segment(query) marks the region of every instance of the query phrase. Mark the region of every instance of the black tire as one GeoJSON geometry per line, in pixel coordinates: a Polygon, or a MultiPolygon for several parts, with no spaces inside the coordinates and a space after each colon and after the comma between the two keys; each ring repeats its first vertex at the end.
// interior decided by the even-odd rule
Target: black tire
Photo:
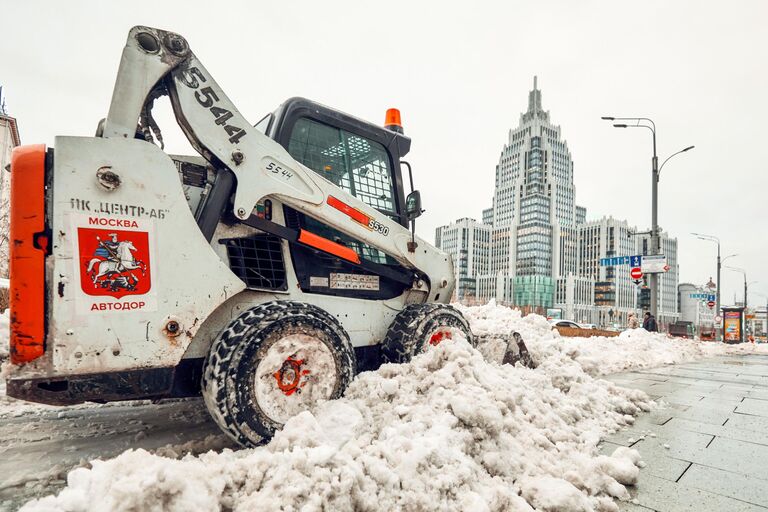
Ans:
{"type": "Polygon", "coordinates": [[[449,305],[432,303],[424,304],[411,304],[401,311],[390,326],[381,346],[382,360],[386,363],[404,363],[409,361],[428,347],[430,337],[444,327],[461,331],[472,346],[475,346],[475,341],[467,321],[457,309],[449,305]]]}
{"type": "MultiPolygon", "coordinates": [[[[220,428],[243,447],[252,447],[267,441],[282,427],[286,418],[282,419],[270,408],[275,397],[264,397],[263,390],[270,385],[270,375],[275,379],[270,392],[293,407],[308,406],[307,401],[323,390],[317,376],[308,377],[299,371],[294,372],[289,362],[304,363],[299,352],[307,352],[306,347],[314,348],[317,360],[331,361],[332,378],[325,371],[323,384],[327,386],[330,378],[332,392],[322,398],[334,399],[340,397],[356,374],[356,362],[353,348],[347,334],[336,318],[316,306],[293,301],[276,301],[262,304],[246,311],[228,325],[213,342],[203,369],[202,392],[207,408],[220,428]],[[295,335],[304,335],[303,346],[285,360],[281,366],[272,368],[277,350],[278,359],[282,357],[278,344],[295,335]],[[284,374],[293,378],[290,389],[284,388],[284,374]],[[266,358],[268,367],[260,366],[266,358]],[[280,397],[281,391],[287,398],[280,397]],[[290,403],[291,398],[299,401],[290,403]]],[[[296,365],[298,371],[302,366],[296,365]]]]}

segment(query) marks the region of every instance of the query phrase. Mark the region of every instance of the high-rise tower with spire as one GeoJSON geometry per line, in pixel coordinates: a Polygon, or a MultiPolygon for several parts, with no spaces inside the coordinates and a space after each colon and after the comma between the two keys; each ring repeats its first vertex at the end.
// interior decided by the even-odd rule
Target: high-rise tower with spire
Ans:
{"type": "Polygon", "coordinates": [[[492,226],[490,279],[486,279],[485,294],[519,306],[552,307],[556,301],[557,279],[577,272],[577,212],[571,155],[566,142],[561,139],[560,127],[551,124],[549,112],[542,109],[542,95],[534,76],[533,90],[529,92],[527,111],[521,114],[518,127],[509,131],[507,143],[503,147],[496,170],[492,215],[487,216],[492,226]]]}
{"type": "MultiPolygon", "coordinates": [[[[466,217],[436,230],[436,245],[454,256],[457,279],[457,299],[467,303],[481,303],[491,299],[542,314],[551,308],[565,319],[602,325],[625,325],[629,313],[637,314],[643,302],[643,294],[630,279],[628,266],[604,266],[599,264],[602,258],[647,253],[648,237],[627,237],[633,230],[626,221],[607,217],[586,222],[586,209],[575,204],[574,169],[571,154],[558,126],[551,124],[549,112],[542,108],[542,93],[534,76],[533,89],[529,92],[527,110],[520,114],[518,126],[509,131],[495,170],[495,186],[492,206],[482,211],[482,224],[466,217]]],[[[663,275],[658,320],[664,323],[675,321],[678,317],[676,302],[678,275],[676,239],[664,235],[662,245],[671,269],[663,275]]]]}

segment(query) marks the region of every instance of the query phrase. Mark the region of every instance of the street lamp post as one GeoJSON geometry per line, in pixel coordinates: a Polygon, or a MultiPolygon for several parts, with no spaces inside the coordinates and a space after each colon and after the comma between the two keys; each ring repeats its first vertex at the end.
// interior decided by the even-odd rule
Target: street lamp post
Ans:
{"type": "Polygon", "coordinates": [[[742,273],[744,278],[744,301],[743,308],[744,306],[743,317],[743,323],[745,332],[749,330],[747,320],[746,322],[747,306],[748,288],[747,275],[745,270],[741,268],[735,267],[731,267],[727,266],[724,268],[737,272],[742,273]]]}
{"type": "Polygon", "coordinates": [[[749,324],[747,321],[747,306],[748,286],[759,282],[757,281],[751,281],[747,284],[745,281],[744,294],[745,297],[744,302],[744,315],[746,330],[749,334],[753,336],[754,341],[754,316],[753,318],[752,329],[749,328],[749,324]]]}
{"type": "Polygon", "coordinates": [[[714,235],[695,233],[690,233],[693,235],[702,240],[714,242],[717,244],[717,265],[716,272],[717,276],[716,303],[716,310],[720,315],[721,299],[721,272],[722,262],[732,257],[737,256],[737,254],[734,254],[727,256],[721,260],[720,243],[720,239],[714,235]]]}
{"type": "Polygon", "coordinates": [[[747,275],[745,270],[741,268],[735,267],[726,266],[727,269],[734,271],[739,272],[743,274],[744,282],[744,309],[746,312],[747,306],[748,288],[748,284],[752,284],[758,281],[753,281],[749,283],[747,281],[747,275]]]}
{"type": "MultiPolygon", "coordinates": [[[[694,148],[694,146],[689,146],[671,155],[663,162],[661,167],[658,166],[658,161],[656,145],[656,129],[655,124],[650,118],[634,117],[620,117],[604,116],[600,119],[611,121],[621,120],[626,121],[635,121],[636,124],[616,124],[612,125],[617,128],[643,127],[649,129],[652,134],[653,147],[652,168],[652,206],[651,248],[650,250],[652,255],[658,255],[660,251],[660,239],[658,225],[658,186],[660,171],[664,164],[676,155],[687,151],[694,148]],[[642,124],[640,122],[646,122],[651,124],[642,124]]],[[[658,295],[659,291],[658,284],[659,282],[657,273],[650,274],[651,312],[654,317],[658,317],[658,295]]]]}
{"type": "MultiPolygon", "coordinates": [[[[746,312],[747,304],[747,292],[748,288],[747,287],[747,283],[745,283],[745,289],[744,291],[745,295],[744,304],[745,310],[746,312]]],[[[758,283],[758,281],[750,281],[748,284],[750,285],[758,283]]]]}
{"type": "Polygon", "coordinates": [[[702,234],[696,233],[690,233],[703,240],[715,242],[717,245],[717,262],[716,277],[717,281],[716,300],[716,310],[719,314],[720,310],[721,276],[721,264],[720,241],[718,237],[711,235],[702,234]]]}
{"type": "MultiPolygon", "coordinates": [[[[720,263],[724,263],[727,259],[738,256],[738,254],[732,254],[725,257],[720,260],[720,263]]],[[[721,327],[720,332],[722,338],[723,330],[723,325],[722,320],[721,318],[720,327],[721,327]]],[[[720,284],[718,281],[718,297],[719,299],[720,288],[720,284]]],[[[718,309],[717,315],[722,315],[722,311],[718,309]]],[[[719,271],[718,274],[719,276],[719,271]]]]}

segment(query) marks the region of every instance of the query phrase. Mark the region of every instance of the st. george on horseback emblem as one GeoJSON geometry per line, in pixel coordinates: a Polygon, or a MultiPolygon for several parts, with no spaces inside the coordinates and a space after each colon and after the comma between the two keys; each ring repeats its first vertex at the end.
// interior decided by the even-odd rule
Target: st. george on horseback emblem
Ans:
{"type": "Polygon", "coordinates": [[[78,228],[78,233],[81,287],[86,294],[94,296],[111,296],[117,298],[129,295],[139,295],[147,293],[151,288],[150,256],[149,251],[149,237],[147,232],[106,229],[78,228]]]}

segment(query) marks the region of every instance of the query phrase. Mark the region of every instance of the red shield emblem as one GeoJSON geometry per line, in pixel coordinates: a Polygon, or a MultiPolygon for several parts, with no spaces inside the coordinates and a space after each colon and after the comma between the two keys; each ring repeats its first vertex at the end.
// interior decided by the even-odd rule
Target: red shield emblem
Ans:
{"type": "Polygon", "coordinates": [[[86,294],[94,296],[111,296],[119,299],[124,296],[146,294],[151,288],[149,237],[147,232],[106,229],[78,228],[78,234],[81,286],[86,294]]]}

